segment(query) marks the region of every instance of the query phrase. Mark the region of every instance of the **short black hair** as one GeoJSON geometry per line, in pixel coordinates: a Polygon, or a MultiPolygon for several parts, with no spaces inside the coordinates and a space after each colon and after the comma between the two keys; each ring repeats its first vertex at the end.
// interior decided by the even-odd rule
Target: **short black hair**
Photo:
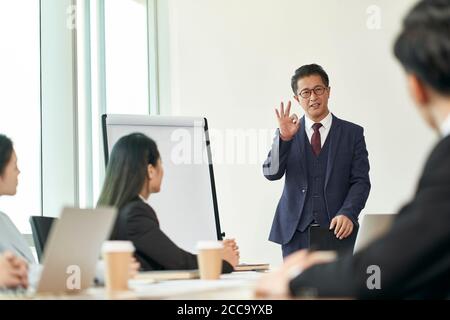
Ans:
{"type": "Polygon", "coordinates": [[[450,95],[450,0],[424,0],[416,4],[405,18],[403,22],[403,29],[397,39],[394,46],[394,54],[401,63],[407,72],[415,75],[425,83],[438,92],[445,95],[450,95]]]}
{"type": "Polygon", "coordinates": [[[2,134],[0,134],[0,176],[2,176],[6,168],[6,167],[11,159],[13,151],[13,144],[11,139],[10,139],[6,136],[2,134]]]}
{"type": "Polygon", "coordinates": [[[297,89],[298,91],[298,86],[297,84],[299,79],[309,76],[314,75],[318,75],[321,77],[322,81],[327,88],[329,85],[329,78],[327,74],[321,66],[317,64],[307,64],[309,65],[304,65],[297,69],[291,79],[291,86],[294,93],[296,95],[298,94],[297,89]]]}

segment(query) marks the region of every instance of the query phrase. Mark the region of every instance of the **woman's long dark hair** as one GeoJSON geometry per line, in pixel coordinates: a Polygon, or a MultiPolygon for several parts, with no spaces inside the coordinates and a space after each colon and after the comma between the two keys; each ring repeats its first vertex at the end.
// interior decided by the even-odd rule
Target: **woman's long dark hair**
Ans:
{"type": "Polygon", "coordinates": [[[11,140],[6,136],[2,134],[0,134],[0,176],[2,176],[9,162],[10,162],[13,151],[13,144],[11,140]]]}
{"type": "Polygon", "coordinates": [[[103,187],[98,201],[97,206],[113,206],[120,209],[126,204],[137,197],[142,189],[146,180],[147,174],[147,169],[149,164],[156,166],[160,157],[156,144],[152,139],[145,135],[140,133],[133,133],[119,139],[112,150],[106,172],[103,187]]]}

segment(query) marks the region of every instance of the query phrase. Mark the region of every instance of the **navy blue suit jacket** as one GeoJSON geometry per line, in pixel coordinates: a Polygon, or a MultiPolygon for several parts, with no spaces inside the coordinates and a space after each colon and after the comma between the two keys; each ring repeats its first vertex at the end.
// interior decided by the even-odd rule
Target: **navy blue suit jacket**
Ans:
{"type": "MultiPolygon", "coordinates": [[[[358,227],[358,216],[364,207],[370,191],[369,166],[368,155],[364,137],[363,128],[355,124],[340,119],[334,116],[328,137],[330,145],[328,159],[324,193],[328,214],[330,220],[337,215],[343,214],[352,220],[354,224],[358,227]]],[[[302,116],[300,129],[291,141],[280,140],[278,128],[270,153],[263,165],[263,172],[265,177],[270,180],[279,180],[285,175],[284,189],[276,210],[271,230],[269,240],[281,244],[286,244],[291,240],[297,228],[303,209],[308,189],[308,182],[305,150],[307,142],[305,128],[305,120],[302,116]]]]}

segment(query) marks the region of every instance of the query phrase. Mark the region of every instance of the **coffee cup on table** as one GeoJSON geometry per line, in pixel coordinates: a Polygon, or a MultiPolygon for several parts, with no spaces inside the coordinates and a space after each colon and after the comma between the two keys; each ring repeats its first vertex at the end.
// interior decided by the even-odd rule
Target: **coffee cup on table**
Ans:
{"type": "Polygon", "coordinates": [[[132,256],[135,250],[135,249],[131,241],[106,241],[103,243],[102,250],[103,258],[105,262],[105,284],[107,291],[124,291],[128,290],[128,281],[130,277],[130,264],[132,260],[132,256]]]}
{"type": "Polygon", "coordinates": [[[197,256],[199,270],[200,274],[200,278],[203,280],[214,280],[219,279],[221,274],[222,268],[223,243],[219,241],[199,241],[197,244],[198,255],[197,256]]]}

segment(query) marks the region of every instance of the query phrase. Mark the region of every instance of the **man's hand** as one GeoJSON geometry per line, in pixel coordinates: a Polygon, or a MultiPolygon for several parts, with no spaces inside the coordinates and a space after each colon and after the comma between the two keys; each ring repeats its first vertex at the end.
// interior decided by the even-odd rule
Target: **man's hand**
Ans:
{"type": "Polygon", "coordinates": [[[330,230],[334,228],[334,233],[338,239],[342,240],[343,239],[348,237],[352,232],[354,227],[353,223],[349,218],[344,215],[338,215],[332,219],[330,226],[330,230]]]}
{"type": "Polygon", "coordinates": [[[257,285],[255,294],[260,297],[285,298],[289,295],[289,282],[295,277],[303,271],[317,264],[329,263],[336,259],[336,255],[334,252],[324,251],[309,252],[308,250],[300,250],[288,256],[281,267],[277,270],[269,273],[261,278],[257,285]]]}
{"type": "Polygon", "coordinates": [[[279,125],[280,133],[280,138],[285,141],[291,140],[298,131],[300,127],[300,122],[296,114],[290,115],[291,102],[289,101],[287,105],[286,112],[284,109],[284,105],[281,101],[280,110],[275,109],[276,114],[279,125]]]}
{"type": "Polygon", "coordinates": [[[22,259],[14,255],[10,252],[6,252],[2,255],[0,255],[0,287],[3,286],[8,288],[23,287],[25,288],[28,287],[28,267],[26,262],[22,259]]]}

